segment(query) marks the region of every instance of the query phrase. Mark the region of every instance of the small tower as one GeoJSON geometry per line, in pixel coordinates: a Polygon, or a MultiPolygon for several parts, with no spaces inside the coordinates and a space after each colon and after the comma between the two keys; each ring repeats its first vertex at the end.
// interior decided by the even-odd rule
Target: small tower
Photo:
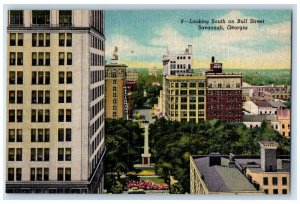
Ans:
{"type": "Polygon", "coordinates": [[[261,168],[266,172],[272,172],[277,171],[277,164],[276,151],[279,145],[277,142],[273,141],[259,141],[259,142],[261,149],[261,168]]]}
{"type": "Polygon", "coordinates": [[[118,64],[118,48],[116,45],[113,53],[113,56],[111,60],[111,63],[114,64],[118,64]]]}

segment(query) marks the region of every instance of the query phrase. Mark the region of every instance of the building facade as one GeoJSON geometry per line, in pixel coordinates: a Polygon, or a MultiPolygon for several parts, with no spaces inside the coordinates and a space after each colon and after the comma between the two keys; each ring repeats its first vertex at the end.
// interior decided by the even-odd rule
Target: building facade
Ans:
{"type": "Polygon", "coordinates": [[[174,120],[184,122],[195,122],[197,123],[206,119],[205,106],[206,106],[205,101],[205,95],[206,90],[205,81],[205,76],[166,76],[165,79],[165,102],[161,105],[165,105],[165,117],[170,120],[174,120]]]}
{"type": "Polygon", "coordinates": [[[127,66],[123,64],[118,64],[118,63],[117,59],[113,59],[111,64],[109,64],[105,65],[105,85],[106,89],[105,100],[106,101],[105,106],[105,114],[106,118],[117,119],[127,119],[128,113],[127,87],[126,86],[126,70],[127,66]]]}
{"type": "Polygon", "coordinates": [[[137,70],[133,69],[127,69],[126,73],[126,77],[127,81],[134,81],[136,82],[138,80],[139,74],[137,70]]]}
{"type": "Polygon", "coordinates": [[[284,108],[286,109],[278,109],[277,112],[277,119],[280,123],[280,130],[279,132],[285,137],[289,138],[291,137],[291,133],[290,114],[291,114],[290,109],[284,108]]]}
{"type": "Polygon", "coordinates": [[[7,121],[6,130],[7,134],[6,151],[7,156],[6,163],[6,193],[101,193],[103,189],[103,157],[105,153],[104,138],[104,92],[105,88],[104,73],[104,12],[100,10],[8,10],[7,41],[7,121]]]}
{"type": "Polygon", "coordinates": [[[206,120],[217,119],[227,122],[241,122],[243,113],[242,110],[243,101],[242,100],[242,75],[239,73],[223,73],[222,68],[222,63],[216,63],[213,56],[212,59],[209,71],[205,72],[206,82],[207,86],[206,95],[206,120]]]}
{"type": "Polygon", "coordinates": [[[275,85],[271,84],[273,85],[259,86],[253,86],[253,97],[259,97],[267,99],[276,99],[285,100],[289,100],[291,96],[291,90],[290,86],[280,85],[275,85]]]}

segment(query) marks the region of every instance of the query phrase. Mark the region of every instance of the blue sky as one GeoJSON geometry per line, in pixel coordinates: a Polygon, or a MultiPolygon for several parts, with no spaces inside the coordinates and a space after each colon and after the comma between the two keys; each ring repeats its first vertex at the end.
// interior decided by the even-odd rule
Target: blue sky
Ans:
{"type": "MultiPolygon", "coordinates": [[[[161,61],[162,55],[166,53],[167,46],[171,53],[182,53],[189,43],[193,45],[193,67],[208,67],[210,57],[213,55],[228,68],[262,68],[266,69],[281,68],[290,68],[291,46],[291,11],[287,10],[134,10],[130,11],[126,10],[105,11],[106,58],[109,63],[114,46],[118,46],[120,59],[120,63],[125,63],[131,67],[138,67],[149,68],[154,66],[161,67],[161,61]],[[202,31],[197,29],[199,24],[181,23],[181,19],[187,20],[192,19],[202,19],[207,20],[216,19],[235,20],[239,18],[241,19],[248,18],[248,30],[244,31],[230,31],[226,29],[228,24],[223,25],[226,31],[202,31]],[[250,24],[249,19],[264,19],[264,24],[250,24]]],[[[234,23],[236,26],[241,24],[234,23]]]]}

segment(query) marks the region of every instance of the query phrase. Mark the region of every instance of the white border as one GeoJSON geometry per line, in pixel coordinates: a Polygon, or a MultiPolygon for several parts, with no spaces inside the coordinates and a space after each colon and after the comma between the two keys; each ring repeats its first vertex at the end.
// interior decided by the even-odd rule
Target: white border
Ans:
{"type": "MultiPolygon", "coordinates": [[[[297,11],[298,5],[298,1],[294,0],[281,0],[277,1],[267,0],[245,0],[241,1],[235,0],[226,1],[227,4],[224,5],[224,0],[210,0],[199,2],[195,0],[173,0],[168,2],[160,0],[148,0],[143,2],[136,0],[126,0],[126,2],[119,0],[111,0],[107,1],[95,0],[75,0],[67,2],[63,2],[58,0],[52,0],[49,6],[50,1],[43,2],[36,0],[27,0],[26,2],[21,0],[2,0],[0,9],[1,17],[0,26],[4,30],[0,32],[1,38],[0,46],[3,50],[1,57],[1,64],[4,65],[6,43],[4,38],[5,34],[4,22],[4,7],[17,7],[29,9],[35,7],[43,7],[42,5],[53,8],[61,7],[84,8],[94,8],[93,4],[99,4],[108,3],[111,5],[101,5],[105,9],[167,9],[171,8],[196,9],[221,9],[240,8],[249,9],[249,7],[255,9],[282,9],[290,4],[294,4],[297,11]]],[[[292,57],[293,59],[292,82],[292,138],[297,138],[297,126],[298,122],[297,105],[299,95],[297,93],[299,74],[297,70],[297,58],[300,58],[296,48],[299,47],[299,42],[297,42],[297,37],[299,32],[298,12],[294,11],[293,15],[298,15],[293,17],[293,39],[292,43],[293,47],[292,57]]],[[[111,203],[121,202],[130,203],[135,202],[152,203],[160,202],[155,199],[161,199],[164,204],[167,200],[162,196],[135,196],[130,198],[138,201],[133,201],[116,195],[100,197],[79,195],[72,202],[82,203],[82,199],[93,199],[87,202],[105,202],[101,199],[106,199],[105,203],[111,203]],[[122,201],[122,199],[127,199],[122,201]]],[[[180,199],[201,199],[201,201],[193,200],[183,201],[188,203],[197,202],[203,202],[206,198],[205,203],[215,203],[215,200],[225,199],[224,203],[231,202],[244,202],[248,203],[259,202],[267,202],[265,201],[254,200],[256,196],[234,196],[234,200],[229,200],[233,198],[225,196],[206,196],[202,198],[188,195],[182,196],[167,197],[173,203],[184,202],[180,199]]],[[[5,137],[4,133],[5,129],[5,121],[6,113],[4,104],[6,85],[6,66],[2,66],[2,72],[0,72],[0,82],[2,93],[2,98],[0,101],[0,115],[2,115],[1,132],[2,138],[0,148],[0,152],[5,152],[4,145],[5,137]]],[[[299,163],[296,159],[299,154],[297,149],[300,139],[297,139],[297,143],[293,139],[292,146],[292,175],[294,180],[291,181],[296,185],[291,187],[292,189],[299,183],[299,177],[294,169],[296,164],[299,172],[299,163]]],[[[22,202],[40,202],[39,200],[43,200],[42,202],[54,202],[43,199],[54,199],[44,195],[21,195],[18,200],[22,202]],[[24,199],[29,201],[21,201],[24,199]]],[[[283,201],[282,199],[290,199],[282,196],[266,196],[265,199],[277,199],[271,202],[295,203],[296,200],[283,201]]],[[[74,199],[73,195],[63,195],[61,196],[55,195],[56,202],[62,203],[64,199],[74,199]]],[[[0,178],[1,182],[0,189],[0,193],[3,197],[4,187],[4,178],[3,171],[0,171],[0,178]]],[[[1,169],[4,170],[5,162],[5,157],[1,156],[0,161],[1,169]]],[[[17,203],[13,200],[4,200],[4,203],[17,203]]],[[[298,193],[300,189],[297,187],[298,193]]],[[[297,199],[299,199],[300,193],[297,199]]]]}

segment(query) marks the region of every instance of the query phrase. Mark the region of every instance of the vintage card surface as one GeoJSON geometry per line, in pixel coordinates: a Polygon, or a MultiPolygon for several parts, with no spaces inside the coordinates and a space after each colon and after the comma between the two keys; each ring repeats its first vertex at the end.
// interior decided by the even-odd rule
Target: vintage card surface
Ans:
{"type": "Polygon", "coordinates": [[[10,194],[20,193],[69,194],[159,194],[163,196],[169,194],[254,194],[290,194],[291,81],[292,10],[259,9],[227,10],[218,9],[172,10],[161,9],[151,10],[107,10],[97,6],[98,10],[50,10],[46,8],[35,10],[7,10],[6,28],[6,140],[5,193],[10,194]]]}

